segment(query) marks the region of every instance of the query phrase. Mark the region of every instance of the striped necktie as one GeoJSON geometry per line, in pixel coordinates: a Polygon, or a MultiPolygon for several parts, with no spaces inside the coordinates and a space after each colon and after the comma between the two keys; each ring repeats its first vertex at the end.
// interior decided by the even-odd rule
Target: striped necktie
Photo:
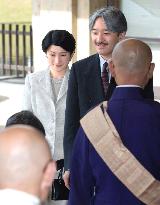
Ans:
{"type": "Polygon", "coordinates": [[[106,61],[103,65],[102,74],[101,78],[102,76],[102,80],[104,91],[105,97],[106,95],[109,84],[109,75],[108,68],[108,64],[106,61]]]}

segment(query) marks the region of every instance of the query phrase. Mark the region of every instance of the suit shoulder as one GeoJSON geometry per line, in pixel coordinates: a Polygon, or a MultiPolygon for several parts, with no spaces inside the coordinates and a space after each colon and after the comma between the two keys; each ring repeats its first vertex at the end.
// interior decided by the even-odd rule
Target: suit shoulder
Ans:
{"type": "Polygon", "coordinates": [[[73,63],[73,67],[78,67],[79,68],[85,65],[86,67],[86,65],[96,61],[100,61],[99,60],[98,54],[93,54],[95,55],[92,55],[88,57],[77,61],[78,62],[73,63]]]}
{"type": "Polygon", "coordinates": [[[154,106],[160,109],[160,102],[154,100],[153,102],[154,106]]]}
{"type": "Polygon", "coordinates": [[[141,105],[142,107],[143,105],[144,110],[147,110],[148,114],[150,113],[154,113],[156,115],[160,115],[160,103],[156,101],[149,99],[144,99],[144,100],[141,105]]]}
{"type": "Polygon", "coordinates": [[[33,79],[38,79],[43,76],[45,75],[45,74],[48,70],[49,69],[45,70],[47,69],[41,71],[37,71],[33,73],[28,74],[27,76],[30,80],[33,79]]]}

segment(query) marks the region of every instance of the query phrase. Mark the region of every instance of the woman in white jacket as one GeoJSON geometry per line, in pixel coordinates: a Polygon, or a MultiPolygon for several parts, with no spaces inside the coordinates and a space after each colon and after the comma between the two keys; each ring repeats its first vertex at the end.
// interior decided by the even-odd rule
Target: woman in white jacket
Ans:
{"type": "MultiPolygon", "coordinates": [[[[32,111],[39,119],[42,123],[45,129],[47,139],[50,145],[54,161],[55,160],[59,160],[64,158],[63,149],[64,122],[65,111],[66,105],[66,98],[68,86],[69,72],[68,65],[73,56],[75,49],[76,43],[74,38],[72,34],[65,30],[50,30],[46,35],[42,41],[42,49],[45,53],[48,60],[48,68],[42,71],[37,72],[27,75],[25,81],[24,98],[24,102],[23,109],[32,111]]],[[[52,204],[66,204],[61,201],[52,201],[51,205],[52,204]]]]}

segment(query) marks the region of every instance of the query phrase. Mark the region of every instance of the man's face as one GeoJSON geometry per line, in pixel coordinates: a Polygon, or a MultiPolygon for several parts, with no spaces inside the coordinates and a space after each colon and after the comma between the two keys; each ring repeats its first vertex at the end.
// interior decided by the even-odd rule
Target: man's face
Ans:
{"type": "Polygon", "coordinates": [[[120,40],[120,34],[109,31],[108,31],[104,21],[103,18],[99,17],[100,18],[97,18],[93,27],[91,31],[91,37],[93,44],[94,45],[97,52],[98,53],[105,59],[109,59],[110,58],[114,47],[120,40]]]}

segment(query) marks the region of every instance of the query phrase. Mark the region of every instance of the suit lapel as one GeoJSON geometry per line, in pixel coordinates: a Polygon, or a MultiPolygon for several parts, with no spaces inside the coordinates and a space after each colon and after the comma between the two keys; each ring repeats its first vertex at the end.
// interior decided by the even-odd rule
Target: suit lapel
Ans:
{"type": "Polygon", "coordinates": [[[88,93],[91,100],[94,99],[96,100],[94,101],[102,101],[104,98],[103,88],[102,85],[101,76],[100,65],[99,58],[98,54],[95,54],[92,58],[90,62],[89,63],[88,68],[88,72],[86,74],[86,79],[87,85],[86,89],[88,89],[88,93]]]}
{"type": "Polygon", "coordinates": [[[39,80],[39,84],[40,82],[39,87],[43,87],[41,88],[45,89],[46,93],[47,93],[49,98],[52,99],[54,100],[52,100],[51,100],[54,105],[54,103],[55,99],[54,98],[52,85],[51,80],[50,74],[50,70],[49,67],[45,73],[44,71],[44,76],[43,74],[39,80]]]}
{"type": "MultiPolygon", "coordinates": [[[[86,88],[88,93],[88,95],[91,101],[94,100],[95,100],[95,102],[101,102],[101,101],[110,99],[111,96],[116,86],[116,83],[113,77],[111,77],[111,81],[110,81],[106,96],[105,98],[103,88],[102,82],[101,75],[100,63],[99,56],[100,55],[96,54],[94,55],[93,55],[88,63],[88,66],[86,66],[84,74],[86,84],[86,88]]],[[[92,103],[94,104],[94,102],[92,103]]]]}
{"type": "Polygon", "coordinates": [[[108,88],[106,96],[106,100],[109,100],[112,95],[113,92],[117,85],[114,78],[112,76],[108,87],[108,88]]]}

